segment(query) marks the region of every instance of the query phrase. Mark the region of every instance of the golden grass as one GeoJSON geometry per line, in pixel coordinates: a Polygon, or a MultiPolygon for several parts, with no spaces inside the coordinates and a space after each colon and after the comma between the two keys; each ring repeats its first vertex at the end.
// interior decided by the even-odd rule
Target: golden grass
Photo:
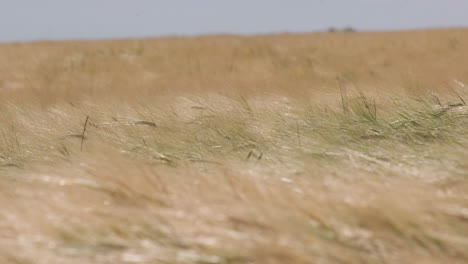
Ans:
{"type": "Polygon", "coordinates": [[[465,102],[468,98],[468,30],[458,29],[384,33],[349,33],[253,36],[221,36],[78,42],[52,42],[4,44],[0,46],[0,168],[0,263],[369,263],[468,263],[468,108],[465,102]]]}

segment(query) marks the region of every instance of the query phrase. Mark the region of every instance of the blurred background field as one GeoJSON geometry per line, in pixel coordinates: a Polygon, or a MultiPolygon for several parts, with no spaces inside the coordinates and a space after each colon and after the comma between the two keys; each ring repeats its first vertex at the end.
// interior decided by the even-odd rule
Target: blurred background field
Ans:
{"type": "Polygon", "coordinates": [[[468,78],[466,67],[467,57],[467,29],[455,29],[377,33],[345,33],[289,34],[254,36],[207,36],[187,38],[181,37],[132,40],[50,42],[2,44],[0,52],[0,85],[2,98],[26,100],[31,94],[36,102],[48,103],[57,100],[75,100],[107,97],[126,98],[152,97],[180,93],[215,92],[228,95],[277,93],[293,97],[310,98],[315,94],[328,94],[337,92],[337,78],[343,78],[366,90],[376,93],[385,91],[413,93],[444,90],[454,80],[466,83],[468,78]]]}

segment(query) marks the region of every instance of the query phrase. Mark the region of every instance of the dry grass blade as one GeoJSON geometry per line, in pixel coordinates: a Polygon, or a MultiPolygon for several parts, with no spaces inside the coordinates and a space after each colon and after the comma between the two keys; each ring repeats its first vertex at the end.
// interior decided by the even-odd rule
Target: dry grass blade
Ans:
{"type": "Polygon", "coordinates": [[[85,139],[85,135],[86,131],[89,118],[89,116],[87,116],[84,124],[83,129],[81,136],[80,152],[81,151],[83,151],[83,144],[85,139]]]}
{"type": "Polygon", "coordinates": [[[156,127],[156,123],[155,122],[147,121],[137,121],[133,123],[136,125],[144,125],[152,127],[156,127]]]}

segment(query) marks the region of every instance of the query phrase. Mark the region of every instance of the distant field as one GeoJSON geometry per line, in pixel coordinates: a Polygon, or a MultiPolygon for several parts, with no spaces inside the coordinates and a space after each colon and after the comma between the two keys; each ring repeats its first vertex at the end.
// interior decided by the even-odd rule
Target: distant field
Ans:
{"type": "Polygon", "coordinates": [[[60,263],[218,263],[222,264],[345,263],[468,263],[468,29],[400,32],[289,34],[257,36],[223,36],[181,37],[133,40],[16,43],[0,45],[0,234],[0,263],[43,264],[60,263]]]}

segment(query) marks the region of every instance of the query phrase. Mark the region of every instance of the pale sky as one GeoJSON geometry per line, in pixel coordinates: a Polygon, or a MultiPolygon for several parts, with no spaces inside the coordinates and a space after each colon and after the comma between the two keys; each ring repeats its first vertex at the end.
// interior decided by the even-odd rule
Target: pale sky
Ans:
{"type": "Polygon", "coordinates": [[[0,42],[38,40],[119,38],[160,36],[165,35],[185,35],[221,33],[241,33],[245,34],[258,33],[323,31],[330,27],[340,28],[350,26],[360,30],[393,30],[438,27],[468,27],[468,0],[0,0],[0,42]]]}

